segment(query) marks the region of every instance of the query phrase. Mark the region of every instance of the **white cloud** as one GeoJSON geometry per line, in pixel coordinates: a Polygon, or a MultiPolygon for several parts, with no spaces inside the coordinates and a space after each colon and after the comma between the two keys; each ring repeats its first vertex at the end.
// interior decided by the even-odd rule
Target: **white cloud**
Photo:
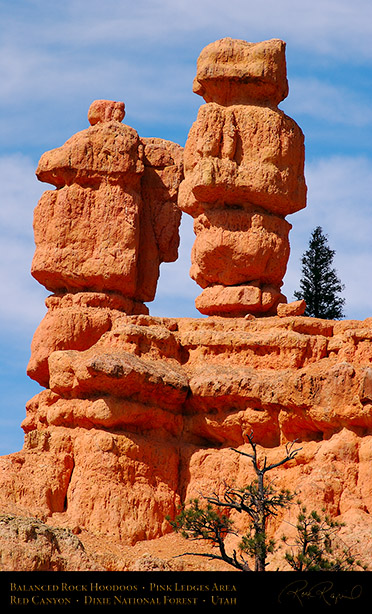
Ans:
{"type": "MultiPolygon", "coordinates": [[[[104,89],[115,87],[120,92],[133,87],[133,83],[150,83],[149,95],[157,82],[163,94],[165,81],[173,98],[179,87],[178,71],[194,71],[197,57],[203,46],[213,40],[226,36],[255,40],[277,37],[285,39],[294,53],[305,51],[310,60],[318,54],[334,60],[357,64],[372,59],[372,6],[368,0],[357,0],[351,4],[348,0],[281,0],[268,0],[260,4],[252,0],[202,0],[191,5],[188,0],[143,0],[137,3],[120,0],[67,0],[61,5],[40,0],[33,3],[33,12],[26,11],[24,6],[3,11],[0,62],[0,73],[2,85],[1,100],[19,104],[18,95],[27,94],[29,100],[41,100],[47,97],[70,96],[74,87],[77,94],[95,86],[104,89]],[[175,81],[173,92],[170,84],[175,81]]],[[[191,88],[191,80],[185,87],[191,88]]]]}
{"type": "Polygon", "coordinates": [[[0,223],[1,233],[8,237],[10,233],[24,236],[32,239],[32,230],[33,210],[41,194],[45,190],[45,186],[41,185],[37,180],[35,176],[35,166],[33,161],[29,157],[19,154],[0,157],[0,223]]]}
{"type": "MultiPolygon", "coordinates": [[[[330,246],[337,251],[334,264],[345,287],[347,317],[363,318],[372,314],[372,295],[368,286],[370,264],[372,260],[372,245],[370,238],[372,231],[372,161],[364,157],[359,158],[339,156],[317,160],[308,164],[306,170],[308,189],[308,207],[289,218],[293,226],[290,237],[291,245],[291,256],[285,281],[284,291],[290,301],[293,297],[293,292],[298,288],[301,271],[300,259],[307,246],[310,233],[319,224],[329,236],[330,246]]],[[[34,177],[34,163],[26,156],[9,156],[0,158],[0,256],[2,265],[0,269],[0,282],[6,297],[0,304],[0,315],[3,327],[30,338],[45,313],[44,300],[46,292],[29,274],[34,248],[32,225],[32,212],[40,195],[48,186],[38,183],[34,177]]],[[[153,315],[198,317],[193,301],[202,290],[189,276],[191,250],[194,240],[192,217],[184,214],[182,218],[179,257],[175,263],[165,263],[161,265],[161,274],[155,301],[149,304],[150,311],[153,315]]]]}
{"type": "Polygon", "coordinates": [[[308,185],[308,198],[310,215],[315,223],[315,215],[332,234],[339,241],[350,251],[354,251],[356,245],[369,245],[372,227],[372,160],[362,157],[334,156],[330,158],[317,160],[309,164],[306,169],[306,174],[308,185]]]}
{"type": "MultiPolygon", "coordinates": [[[[44,299],[49,293],[31,277],[30,270],[34,249],[33,230],[32,225],[33,211],[42,192],[50,186],[38,182],[35,177],[35,164],[30,158],[20,155],[0,157],[0,283],[6,300],[0,301],[0,316],[3,331],[8,331],[23,338],[28,346],[34,332],[45,313],[44,299]]],[[[164,263],[161,267],[161,274],[155,301],[149,304],[150,312],[155,315],[164,316],[186,315],[192,317],[199,315],[194,306],[194,299],[202,291],[189,276],[191,247],[194,241],[193,224],[192,218],[184,213],[180,230],[181,238],[178,260],[174,263],[164,263]]]]}
{"type": "MultiPolygon", "coordinates": [[[[291,255],[283,290],[289,300],[293,300],[293,292],[298,289],[301,275],[301,256],[307,248],[311,232],[318,225],[322,226],[324,233],[328,235],[330,247],[336,251],[334,265],[341,280],[345,285],[344,295],[346,299],[345,313],[348,318],[362,319],[372,316],[372,295],[369,282],[372,257],[372,160],[362,157],[333,156],[329,158],[320,159],[307,165],[306,176],[308,187],[308,203],[307,208],[287,218],[294,225],[290,235],[291,255]]],[[[191,250],[195,237],[190,216],[183,214],[181,229],[181,243],[178,262],[162,265],[162,271],[155,302],[149,305],[150,311],[153,315],[201,317],[194,307],[194,300],[202,290],[189,278],[190,258],[191,250]]]]}
{"type": "Polygon", "coordinates": [[[102,50],[107,44],[122,47],[135,45],[140,54],[155,42],[168,47],[191,38],[195,37],[212,39],[229,36],[253,40],[260,40],[274,36],[284,38],[295,45],[315,53],[346,57],[358,53],[357,60],[372,55],[370,40],[372,29],[372,7],[369,0],[326,0],[268,0],[264,3],[259,3],[255,0],[202,0],[192,3],[187,0],[141,0],[137,2],[125,0],[66,0],[60,4],[33,0],[32,11],[27,7],[4,8],[2,18],[5,38],[16,40],[33,38],[36,46],[43,44],[51,45],[57,51],[68,41],[72,48],[87,48],[92,45],[102,50]]]}
{"type": "Polygon", "coordinates": [[[191,250],[195,239],[195,235],[193,231],[193,218],[187,214],[183,213],[180,228],[180,240],[179,255],[177,261],[173,263],[162,263],[160,270],[160,276],[155,301],[148,304],[149,309],[151,314],[158,316],[173,317],[201,317],[201,315],[196,309],[194,303],[195,299],[203,290],[189,277],[189,271],[191,264],[191,250]]]}
{"type": "Polygon", "coordinates": [[[155,50],[147,43],[148,57],[137,59],[130,50],[121,49],[116,55],[109,49],[101,55],[97,49],[92,50],[92,57],[79,49],[72,59],[69,52],[65,54],[49,52],[48,47],[36,49],[21,42],[17,46],[13,40],[0,46],[0,80],[3,84],[0,93],[0,129],[2,136],[2,146],[12,150],[16,146],[28,149],[38,147],[38,152],[61,145],[73,133],[88,127],[87,114],[89,106],[93,100],[100,98],[123,100],[126,105],[126,122],[139,130],[143,136],[161,136],[183,143],[202,99],[192,93],[192,85],[195,69],[194,63],[180,63],[175,55],[169,55],[164,61],[164,49],[158,69],[152,61],[155,50]],[[168,132],[160,135],[160,129],[168,132]]]}
{"type": "MultiPolygon", "coordinates": [[[[289,114],[319,120],[327,123],[327,130],[337,131],[340,126],[366,128],[371,125],[371,108],[367,100],[370,63],[372,58],[372,3],[368,0],[270,0],[260,3],[255,0],[137,0],[65,0],[61,2],[34,0],[15,2],[0,1],[0,132],[2,136],[0,164],[0,281],[3,293],[0,309],[3,338],[3,358],[17,343],[23,356],[15,358],[14,385],[9,393],[2,384],[3,407],[12,411],[17,402],[23,413],[24,402],[14,400],[14,387],[27,389],[24,399],[32,396],[25,370],[30,339],[45,312],[44,299],[46,292],[29,274],[34,248],[32,230],[32,210],[45,187],[34,179],[35,160],[23,155],[4,155],[16,151],[30,151],[36,156],[48,148],[59,146],[75,132],[87,126],[86,115],[90,102],[96,98],[122,99],[126,104],[126,121],[144,136],[156,135],[183,143],[202,100],[191,92],[197,57],[205,44],[226,36],[255,41],[278,37],[287,42],[287,56],[298,75],[290,80],[290,97],[285,104],[289,114]]],[[[372,295],[369,286],[372,251],[370,238],[372,227],[371,187],[372,163],[368,158],[340,156],[311,162],[307,167],[309,202],[307,209],[292,216],[291,257],[284,290],[290,300],[300,278],[300,259],[313,228],[319,223],[329,235],[330,244],[336,251],[335,265],[345,286],[347,316],[361,318],[372,314],[372,295]]],[[[156,300],[148,306],[154,315],[199,316],[193,301],[201,290],[189,277],[191,247],[194,240],[191,217],[184,215],[181,230],[180,256],[177,262],[162,265],[156,300]]],[[[2,382],[8,380],[11,366],[2,373],[2,382]]],[[[2,422],[7,441],[9,437],[6,424],[2,422]]],[[[323,134],[321,145],[328,144],[323,134]]]]}

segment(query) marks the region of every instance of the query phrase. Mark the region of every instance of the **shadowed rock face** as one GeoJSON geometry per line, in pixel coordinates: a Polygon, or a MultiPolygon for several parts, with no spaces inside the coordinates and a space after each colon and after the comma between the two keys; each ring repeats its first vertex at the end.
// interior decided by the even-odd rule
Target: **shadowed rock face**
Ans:
{"type": "Polygon", "coordinates": [[[285,57],[285,44],[277,39],[255,44],[227,38],[208,45],[198,59],[194,90],[208,102],[200,108],[197,119],[189,133],[184,156],[185,178],[180,187],[178,203],[181,209],[194,217],[196,240],[193,248],[190,275],[205,290],[196,300],[196,306],[201,313],[209,315],[240,316],[250,313],[257,315],[268,315],[276,313],[277,304],[287,301],[280,291],[289,255],[288,235],[291,225],[284,220],[285,216],[306,206],[306,187],[304,177],[304,141],[302,133],[296,123],[276,107],[288,94],[285,57]]]}
{"type": "MultiPolygon", "coordinates": [[[[112,309],[109,328],[87,349],[61,349],[51,352],[48,359],[49,386],[27,404],[27,415],[22,425],[25,432],[24,450],[0,459],[2,509],[13,514],[30,515],[125,544],[160,538],[170,531],[165,515],[174,515],[180,502],[203,492],[212,492],[225,480],[243,485],[253,478],[250,465],[230,449],[248,450],[244,435],[253,430],[256,442],[274,463],[282,456],[285,444],[296,439],[301,451],[293,461],[273,472],[276,485],[298,491],[300,499],[310,507],[325,507],[332,516],[353,524],[352,540],[372,526],[369,517],[372,510],[371,477],[372,413],[372,349],[371,318],[363,322],[351,321],[334,322],[300,316],[188,319],[155,318],[147,315],[128,315],[112,309]]],[[[77,311],[74,303],[64,305],[66,319],[77,311]]]]}

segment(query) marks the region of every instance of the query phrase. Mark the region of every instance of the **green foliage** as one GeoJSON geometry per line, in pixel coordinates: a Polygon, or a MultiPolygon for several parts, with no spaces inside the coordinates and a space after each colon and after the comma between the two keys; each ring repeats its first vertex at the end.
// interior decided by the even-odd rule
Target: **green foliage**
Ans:
{"type": "Polygon", "coordinates": [[[273,539],[267,540],[265,533],[261,532],[254,533],[251,529],[251,533],[243,535],[239,547],[241,551],[247,553],[251,557],[255,559],[261,559],[266,558],[267,554],[273,554],[275,547],[275,542],[273,539]]]}
{"type": "Polygon", "coordinates": [[[216,493],[203,497],[207,504],[204,508],[200,506],[198,499],[191,500],[189,508],[183,507],[181,512],[173,521],[167,518],[174,530],[181,533],[186,538],[209,540],[212,546],[218,548],[218,554],[188,553],[197,556],[207,556],[213,559],[219,559],[240,570],[247,571],[264,571],[267,565],[266,559],[268,554],[274,551],[274,541],[267,538],[267,525],[269,520],[277,515],[279,509],[287,507],[295,496],[287,490],[283,489],[278,492],[271,485],[264,482],[266,473],[294,458],[298,451],[293,449],[293,444],[286,447],[286,455],[276,463],[268,465],[266,456],[261,464],[258,460],[256,445],[251,434],[247,438],[252,450],[251,454],[233,449],[236,452],[250,459],[257,477],[252,483],[243,488],[239,488],[225,483],[222,496],[216,493]],[[233,524],[228,515],[221,513],[223,509],[247,514],[249,521],[248,532],[242,536],[239,546],[239,554],[235,550],[230,554],[226,551],[224,542],[227,535],[235,532],[233,528],[233,524]],[[242,555],[248,555],[248,559],[242,555]]]}
{"type": "Polygon", "coordinates": [[[200,539],[209,540],[213,543],[217,543],[221,540],[223,541],[228,533],[232,533],[232,521],[225,514],[221,514],[214,510],[212,505],[208,503],[205,508],[200,507],[199,503],[199,499],[195,498],[190,503],[190,507],[183,506],[180,513],[173,522],[168,516],[167,518],[173,528],[176,532],[180,532],[184,538],[200,539]]]}
{"type": "Polygon", "coordinates": [[[314,229],[311,235],[308,249],[304,254],[302,258],[302,277],[300,281],[300,290],[293,293],[296,298],[305,300],[307,306],[305,311],[305,315],[328,319],[340,319],[344,317],[343,310],[345,299],[339,296],[344,289],[343,285],[338,278],[336,270],[332,266],[333,260],[335,253],[328,245],[328,239],[323,233],[322,228],[319,226],[314,229]]]}
{"type": "MultiPolygon", "coordinates": [[[[287,446],[285,455],[278,462],[268,465],[266,456],[260,463],[257,454],[257,447],[251,434],[247,437],[253,453],[232,449],[237,453],[249,458],[256,473],[256,479],[242,489],[225,483],[222,495],[215,492],[208,496],[202,495],[205,504],[201,505],[198,498],[191,500],[188,506],[182,506],[179,513],[174,520],[167,518],[174,530],[187,539],[208,541],[213,551],[209,553],[186,552],[185,555],[201,556],[223,561],[241,571],[265,571],[268,555],[275,553],[276,547],[274,540],[268,538],[267,532],[268,522],[277,515],[280,509],[289,507],[295,495],[286,489],[278,491],[273,488],[272,483],[267,484],[265,480],[267,472],[295,458],[299,450],[293,448],[293,444],[287,446]],[[230,516],[231,511],[247,514],[249,524],[247,532],[242,536],[237,551],[227,552],[224,541],[228,535],[238,535],[230,516]]],[[[337,534],[342,525],[324,513],[320,514],[314,510],[308,513],[305,506],[300,506],[296,527],[297,532],[293,544],[289,544],[287,537],[283,536],[282,541],[290,549],[285,552],[284,558],[294,571],[349,571],[357,568],[366,569],[340,541],[337,534]]]]}
{"type": "MultiPolygon", "coordinates": [[[[313,571],[351,571],[358,567],[366,570],[365,566],[353,556],[349,548],[344,547],[337,539],[337,534],[340,528],[344,525],[332,519],[324,513],[320,514],[315,511],[307,512],[306,506],[301,506],[297,519],[296,527],[297,531],[295,542],[290,551],[285,552],[285,559],[293,570],[302,572],[313,571]]],[[[288,539],[283,537],[284,544],[288,545],[288,539]]]]}
{"type": "Polygon", "coordinates": [[[245,571],[249,570],[247,563],[243,557],[237,554],[234,549],[231,556],[226,551],[224,542],[227,535],[234,533],[232,520],[209,502],[204,508],[199,506],[199,499],[196,498],[190,501],[189,507],[182,506],[180,514],[172,521],[168,516],[167,518],[174,530],[187,539],[191,539],[196,540],[200,539],[209,541],[212,547],[218,547],[220,553],[196,553],[184,553],[199,556],[205,556],[211,559],[216,559],[223,560],[237,569],[245,571]]]}
{"type": "Polygon", "coordinates": [[[274,540],[267,538],[267,525],[269,520],[277,515],[279,509],[284,508],[289,506],[294,496],[290,491],[283,489],[277,493],[271,485],[260,484],[259,480],[256,480],[245,488],[238,491],[241,498],[241,509],[247,513],[250,518],[250,525],[247,533],[243,535],[239,546],[240,550],[248,555],[256,561],[255,567],[263,571],[267,564],[266,561],[267,555],[274,552],[275,544],[274,540]]]}

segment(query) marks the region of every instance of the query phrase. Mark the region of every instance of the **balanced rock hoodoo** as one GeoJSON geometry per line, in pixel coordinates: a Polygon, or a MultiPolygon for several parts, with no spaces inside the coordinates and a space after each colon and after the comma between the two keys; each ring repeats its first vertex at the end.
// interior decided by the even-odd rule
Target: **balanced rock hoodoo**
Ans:
{"type": "MultiPolygon", "coordinates": [[[[245,435],[252,431],[261,455],[276,465],[287,443],[297,439],[301,449],[295,458],[271,473],[276,487],[294,490],[309,509],[325,509],[330,516],[346,523],[343,540],[372,565],[372,320],[335,322],[302,316],[306,304],[300,301],[288,305],[280,290],[289,252],[287,215],[305,207],[303,133],[276,105],[287,95],[284,43],[276,40],[255,44],[224,39],[206,47],[199,59],[194,90],[206,99],[190,132],[184,155],[181,146],[160,139],[139,137],[135,130],[122,124],[124,103],[96,100],[88,111],[91,126],[41,158],[37,175],[57,188],[44,193],[35,211],[35,254],[31,269],[35,278],[53,293],[46,301],[48,312],[34,335],[28,373],[45,388],[28,402],[22,427],[26,435],[23,449],[0,459],[0,506],[5,557],[0,569],[31,565],[39,570],[42,548],[44,569],[135,569],[135,551],[145,556],[167,552],[163,568],[175,569],[173,556],[186,551],[165,518],[176,514],[179,504],[204,493],[218,492],[225,481],[243,487],[256,478],[249,461],[230,447],[249,451],[245,435]],[[177,259],[179,212],[178,206],[195,218],[196,239],[192,254],[191,276],[204,288],[196,305],[208,318],[163,318],[150,316],[145,302],[153,300],[161,262],[177,259]],[[40,540],[29,545],[36,532],[40,540]]],[[[268,531],[278,540],[297,516],[290,509],[290,516],[278,515],[268,531]]],[[[187,569],[220,569],[214,561],[194,559],[187,569]]],[[[238,529],[246,531],[245,519],[232,515],[238,529]]],[[[268,569],[286,568],[282,558],[268,569]]]]}
{"type": "Polygon", "coordinates": [[[134,129],[120,122],[124,117],[124,102],[97,100],[90,107],[88,114],[91,127],[75,135],[61,147],[42,155],[37,171],[38,179],[53,184],[58,189],[47,191],[42,195],[34,215],[34,229],[36,248],[32,264],[32,276],[55,294],[46,301],[48,312],[34,336],[28,374],[42,385],[48,385],[48,371],[47,360],[51,351],[59,349],[88,349],[111,325],[111,320],[117,312],[132,314],[149,313],[145,303],[154,300],[160,263],[175,261],[178,255],[180,212],[176,204],[178,188],[183,173],[182,166],[183,150],[178,144],[155,138],[140,138],[134,129]]]}
{"type": "Polygon", "coordinates": [[[178,206],[195,218],[194,228],[196,237],[192,252],[191,276],[204,290],[196,300],[196,306],[202,314],[230,316],[275,314],[278,303],[287,301],[280,291],[289,255],[288,234],[291,226],[284,218],[306,206],[306,187],[304,177],[304,137],[297,124],[276,107],[287,96],[288,87],[286,75],[285,44],[277,39],[254,44],[245,41],[226,38],[209,45],[203,50],[198,60],[194,91],[205,99],[206,103],[200,109],[185,146],[184,159],[185,178],[180,187],[178,206]]]}

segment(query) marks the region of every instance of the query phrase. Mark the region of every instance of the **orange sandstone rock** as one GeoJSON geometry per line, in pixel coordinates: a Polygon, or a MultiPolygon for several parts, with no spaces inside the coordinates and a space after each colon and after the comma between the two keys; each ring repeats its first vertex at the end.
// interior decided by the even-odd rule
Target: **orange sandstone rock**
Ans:
{"type": "Polygon", "coordinates": [[[286,300],[279,292],[289,256],[288,235],[291,225],[282,218],[306,206],[306,187],[304,177],[304,140],[300,127],[275,106],[288,94],[285,59],[285,43],[275,40],[255,44],[240,40],[222,39],[206,47],[199,56],[194,91],[203,96],[207,103],[200,108],[197,119],[190,131],[185,148],[184,159],[185,178],[180,186],[178,201],[180,208],[195,218],[194,229],[196,237],[192,252],[191,277],[205,290],[196,301],[197,308],[206,315],[244,315],[248,313],[267,315],[276,313],[277,304],[286,300]],[[271,285],[269,301],[258,298],[257,283],[261,293],[268,292],[263,286],[271,285]],[[216,294],[212,289],[221,284],[235,289],[216,294]],[[239,304],[239,295],[245,298],[239,304]]]}
{"type": "Polygon", "coordinates": [[[49,376],[48,359],[52,352],[63,349],[80,350],[86,350],[97,342],[106,331],[110,330],[115,320],[123,313],[148,313],[147,307],[140,302],[136,302],[121,295],[112,293],[108,294],[95,292],[81,292],[83,293],[52,295],[45,300],[48,311],[34,334],[31,346],[31,355],[27,369],[27,374],[43,386],[49,387],[49,376]]]}
{"type": "Polygon", "coordinates": [[[0,532],[1,554],[0,571],[14,570],[19,571],[66,571],[97,571],[101,568],[94,559],[87,554],[81,541],[70,530],[61,528],[52,528],[38,519],[34,518],[21,517],[9,514],[2,514],[0,518],[0,532]]]}
{"type": "Polygon", "coordinates": [[[178,187],[183,176],[183,149],[177,144],[157,138],[140,138],[134,129],[120,123],[124,116],[124,103],[100,100],[91,104],[88,115],[91,127],[75,135],[61,147],[42,155],[36,174],[40,180],[54,184],[57,189],[46,191],[42,196],[34,212],[35,253],[32,264],[32,275],[55,295],[47,300],[48,312],[34,336],[28,374],[42,385],[48,386],[49,372],[47,361],[52,351],[66,349],[86,350],[97,341],[105,331],[109,330],[120,312],[132,314],[149,313],[144,303],[154,299],[161,261],[175,261],[178,257],[180,210],[177,205],[178,187]]]}
{"type": "MultiPolygon", "coordinates": [[[[37,175],[40,180],[54,184],[59,189],[44,193],[35,211],[34,226],[36,249],[32,265],[32,275],[49,290],[60,292],[74,291],[117,292],[133,300],[144,302],[154,300],[160,262],[176,260],[179,240],[178,229],[181,214],[176,205],[178,185],[182,176],[182,147],[156,138],[141,140],[135,130],[110,117],[118,117],[108,102],[109,113],[101,112],[100,119],[89,128],[75,135],[60,148],[44,154],[39,163],[37,175]]],[[[100,110],[104,101],[98,101],[100,110]]]]}
{"type": "Polygon", "coordinates": [[[200,215],[195,221],[194,226],[196,238],[192,251],[192,267],[190,273],[192,278],[203,288],[207,287],[211,284],[221,284],[225,286],[237,286],[244,283],[247,279],[254,280],[260,280],[261,284],[272,284],[276,286],[281,284],[286,268],[286,260],[289,255],[288,233],[291,227],[289,223],[282,219],[253,209],[246,212],[240,209],[216,209],[200,215]]]}
{"type": "Polygon", "coordinates": [[[278,39],[256,43],[228,38],[225,38],[205,46],[197,61],[197,73],[192,90],[201,96],[208,102],[217,102],[222,105],[245,104],[250,100],[279,103],[288,96],[288,86],[286,74],[285,51],[285,43],[278,39]]]}
{"type": "Polygon", "coordinates": [[[253,281],[248,285],[232,286],[214,285],[205,289],[203,293],[196,298],[195,305],[200,312],[207,315],[226,315],[238,317],[244,316],[248,312],[252,314],[262,315],[263,310],[266,314],[275,313],[279,300],[286,300],[284,295],[280,294],[275,287],[269,286],[264,286],[260,287],[259,281],[253,281]]]}
{"type": "MultiPolygon", "coordinates": [[[[243,462],[229,447],[245,450],[245,433],[253,431],[262,453],[272,460],[279,458],[285,443],[297,439],[302,450],[294,462],[276,471],[276,484],[296,491],[308,507],[324,506],[333,517],[346,520],[355,528],[355,535],[362,535],[370,519],[364,510],[371,508],[368,461],[372,424],[372,389],[371,382],[372,338],[369,321],[335,322],[303,317],[172,319],[126,314],[119,310],[109,330],[87,349],[64,349],[52,352],[49,358],[49,388],[29,401],[24,423],[25,445],[21,452],[1,459],[2,472],[0,498],[3,511],[46,519],[49,523],[116,540],[119,545],[160,538],[171,530],[164,517],[175,514],[179,501],[217,489],[226,479],[243,485],[253,476],[249,462],[243,462]]],[[[272,529],[277,537],[283,528],[280,517],[272,529]]],[[[63,298],[71,303],[78,295],[63,298]]],[[[369,560],[364,546],[361,553],[369,560]]]]}
{"type": "MultiPolygon", "coordinates": [[[[181,211],[177,205],[178,188],[183,177],[183,148],[173,142],[155,138],[141,138],[143,148],[144,173],[141,179],[141,195],[143,203],[143,213],[140,226],[136,299],[138,300],[151,301],[155,296],[157,282],[159,275],[159,267],[162,262],[172,262],[178,259],[179,233],[179,227],[181,216],[181,211]]],[[[135,311],[131,313],[139,313],[135,311]]]]}
{"type": "MultiPolygon", "coordinates": [[[[200,56],[194,90],[206,97],[185,149],[183,182],[183,151],[176,144],[153,138],[141,139],[133,129],[123,125],[124,103],[95,101],[89,111],[90,127],[41,159],[37,175],[58,189],[44,193],[35,212],[34,277],[55,293],[46,300],[48,312],[34,335],[28,374],[46,388],[28,402],[22,427],[26,435],[23,450],[0,459],[0,531],[3,570],[22,569],[21,556],[30,569],[176,569],[172,557],[183,552],[179,537],[172,535],[166,516],[174,517],[180,505],[189,498],[220,491],[225,481],[243,487],[255,478],[250,462],[230,448],[247,451],[246,434],[252,430],[261,455],[274,464],[283,457],[284,445],[296,439],[301,450],[291,462],[274,469],[275,486],[295,491],[308,509],[325,509],[332,518],[346,522],[343,539],[367,563],[372,564],[371,479],[372,409],[372,320],[334,322],[303,316],[304,301],[287,304],[280,290],[289,252],[287,214],[304,207],[306,190],[303,175],[303,138],[300,129],[275,106],[287,95],[284,44],[277,40],[256,44],[224,39],[207,47],[200,56]],[[195,220],[196,239],[192,255],[192,276],[204,290],[195,303],[210,318],[151,318],[144,303],[154,297],[160,262],[177,258],[179,211],[176,200],[195,220]],[[31,531],[39,540],[24,548],[31,531]],[[45,564],[40,566],[35,551],[40,549],[45,564]],[[80,544],[89,546],[88,555],[80,544]]],[[[278,515],[268,530],[277,540],[295,520],[295,511],[278,515]]],[[[205,568],[198,558],[184,564],[188,570],[205,568]]],[[[232,515],[239,530],[246,530],[246,519],[232,515]]],[[[285,569],[284,561],[274,560],[271,569],[285,569]]],[[[215,562],[208,569],[221,570],[215,562]]]]}
{"type": "Polygon", "coordinates": [[[277,314],[279,317],[296,316],[304,314],[306,308],[306,304],[304,300],[301,300],[292,302],[288,304],[283,303],[279,304],[277,310],[277,314]]]}
{"type": "Polygon", "coordinates": [[[120,122],[124,119],[125,115],[125,106],[123,102],[119,102],[104,100],[95,100],[91,105],[88,111],[88,119],[90,124],[94,125],[100,122],[105,122],[113,120],[120,122]]]}

